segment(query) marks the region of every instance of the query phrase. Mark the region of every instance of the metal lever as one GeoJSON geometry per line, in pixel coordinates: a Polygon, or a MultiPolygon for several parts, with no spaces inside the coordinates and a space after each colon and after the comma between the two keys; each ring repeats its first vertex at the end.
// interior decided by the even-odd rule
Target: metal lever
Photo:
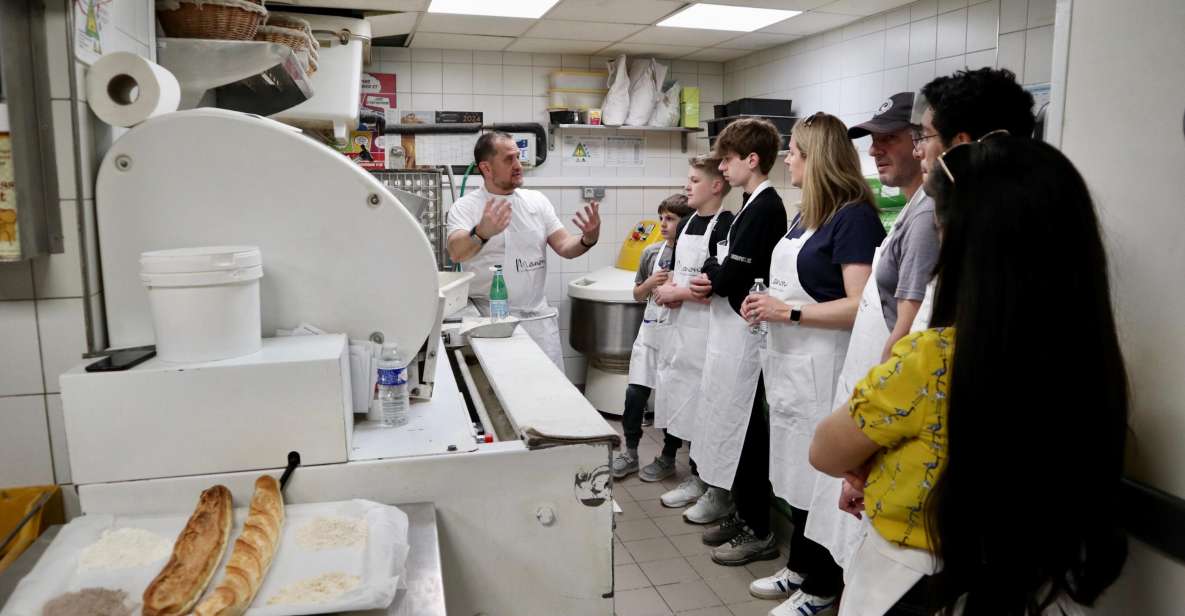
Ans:
{"type": "Polygon", "coordinates": [[[295,451],[288,452],[288,460],[286,468],[280,479],[281,492],[285,489],[295,469],[301,464],[301,460],[299,452],[295,451]]]}

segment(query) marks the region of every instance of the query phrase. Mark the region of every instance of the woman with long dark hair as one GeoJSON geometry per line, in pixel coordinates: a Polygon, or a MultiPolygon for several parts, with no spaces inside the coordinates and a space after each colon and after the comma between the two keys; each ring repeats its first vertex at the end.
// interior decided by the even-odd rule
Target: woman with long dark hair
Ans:
{"type": "Polygon", "coordinates": [[[1078,613],[1078,605],[1091,605],[1118,576],[1126,555],[1126,539],[1114,515],[1104,504],[1118,499],[1128,408],[1127,381],[1112,310],[1106,259],[1096,213],[1083,178],[1064,155],[1045,143],[993,134],[947,151],[927,179],[927,193],[933,195],[942,236],[936,299],[930,329],[907,336],[894,346],[892,359],[869,372],[845,405],[821,423],[811,445],[811,464],[835,476],[868,470],[863,511],[871,526],[849,570],[841,614],[961,614],[967,616],[1034,616],[1078,613]],[[895,587],[886,608],[865,609],[877,600],[866,589],[895,587]]]}

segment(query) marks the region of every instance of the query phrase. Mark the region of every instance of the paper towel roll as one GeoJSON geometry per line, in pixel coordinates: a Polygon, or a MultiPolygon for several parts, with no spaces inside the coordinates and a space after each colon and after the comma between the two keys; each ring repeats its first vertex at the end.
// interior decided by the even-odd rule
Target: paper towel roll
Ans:
{"type": "Polygon", "coordinates": [[[174,75],[166,69],[138,55],[127,52],[116,52],[103,55],[91,66],[87,78],[87,96],[91,108],[98,118],[109,124],[124,127],[131,127],[150,118],[177,110],[180,99],[180,87],[174,75]]]}

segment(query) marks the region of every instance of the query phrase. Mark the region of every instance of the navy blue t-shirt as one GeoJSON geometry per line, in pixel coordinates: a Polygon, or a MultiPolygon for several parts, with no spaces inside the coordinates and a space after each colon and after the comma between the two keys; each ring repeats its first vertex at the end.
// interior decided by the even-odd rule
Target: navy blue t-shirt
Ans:
{"type": "MultiPolygon", "coordinates": [[[[797,265],[800,282],[809,295],[818,303],[846,298],[841,265],[854,263],[871,264],[876,249],[887,235],[874,207],[865,203],[853,203],[841,208],[807,240],[799,252],[797,265]]],[[[800,217],[796,217],[786,237],[792,239],[801,237],[806,230],[800,223],[800,217]]]]}

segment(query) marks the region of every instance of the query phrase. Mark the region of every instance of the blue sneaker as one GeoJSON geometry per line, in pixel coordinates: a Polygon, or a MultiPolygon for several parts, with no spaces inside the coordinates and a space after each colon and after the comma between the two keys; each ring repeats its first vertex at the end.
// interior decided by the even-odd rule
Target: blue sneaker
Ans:
{"type": "Polygon", "coordinates": [[[808,594],[799,590],[786,601],[769,612],[769,616],[816,616],[832,610],[836,603],[836,597],[821,597],[808,594]]]}
{"type": "Polygon", "coordinates": [[[752,596],[760,599],[773,600],[782,600],[787,598],[797,591],[805,579],[795,572],[784,567],[773,575],[757,579],[750,583],[749,590],[752,596]]]}

